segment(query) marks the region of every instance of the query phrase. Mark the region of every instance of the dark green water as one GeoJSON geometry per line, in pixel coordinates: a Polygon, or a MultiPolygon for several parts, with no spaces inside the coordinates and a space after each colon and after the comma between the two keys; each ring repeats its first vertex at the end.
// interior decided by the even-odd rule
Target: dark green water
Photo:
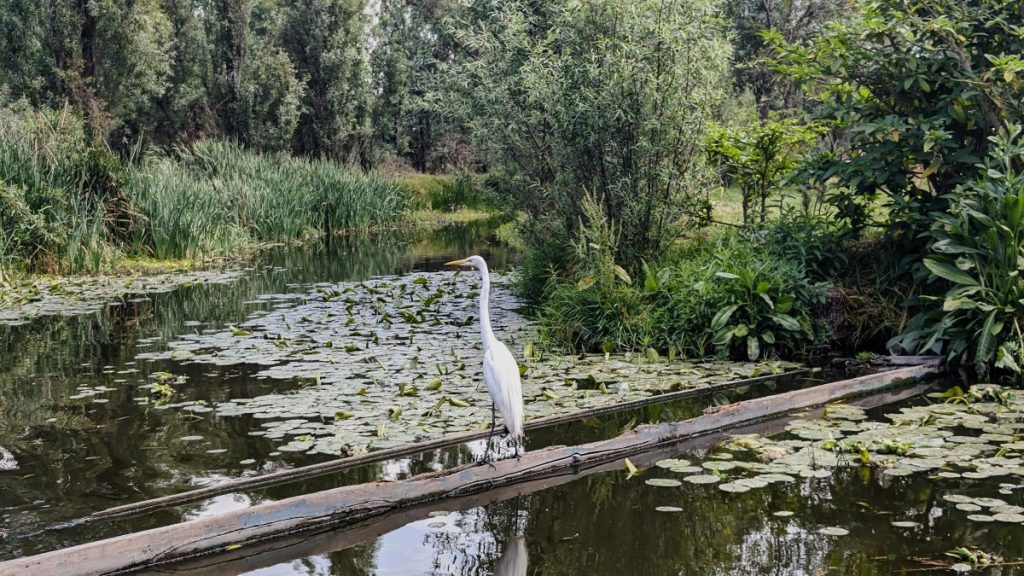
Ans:
{"type": "MultiPolygon", "coordinates": [[[[253,424],[245,418],[195,418],[175,410],[160,410],[133,402],[147,374],[164,369],[189,376],[185,399],[219,400],[292,390],[304,383],[254,378],[256,368],[134,361],[137,354],[154,349],[184,333],[236,323],[255,310],[275,305],[259,296],[285,292],[304,282],[336,282],[436,268],[446,260],[474,252],[483,254],[498,269],[512,262],[510,254],[490,246],[487,226],[448,228],[436,233],[344,238],[331,243],[264,253],[234,284],[190,287],[125,302],[102,313],[83,317],[39,319],[25,325],[0,329],[0,445],[14,453],[20,469],[0,473],[0,559],[7,559],[340,485],[380,479],[398,479],[471,461],[483,450],[478,443],[244,495],[229,495],[128,520],[69,526],[65,523],[99,510],[230,478],[311,462],[310,457],[273,453],[271,441],[247,435],[253,424]],[[105,404],[69,401],[81,387],[109,386],[105,404]],[[205,436],[202,445],[174,441],[192,433],[205,436]]],[[[809,479],[739,494],[727,494],[712,486],[651,487],[643,479],[664,474],[652,469],[631,480],[618,466],[585,477],[557,479],[522,493],[414,510],[364,526],[302,537],[287,547],[232,560],[210,559],[172,570],[200,574],[316,575],[483,574],[807,574],[881,575],[925,566],[914,558],[942,560],[944,551],[970,544],[1013,561],[1024,556],[1024,528],[1018,525],[968,523],[944,501],[932,482],[920,475],[883,481],[868,469],[845,471],[830,479],[809,479]],[[827,525],[849,529],[847,536],[827,537],[816,532],[827,525]],[[919,529],[897,529],[889,523],[895,519],[921,522],[919,529]],[[657,512],[656,506],[677,506],[682,512],[657,512]],[[795,513],[786,519],[771,516],[782,509],[795,513]]],[[[782,381],[568,425],[531,434],[529,448],[609,437],[638,423],[689,418],[715,402],[733,401],[818,382],[782,381]]],[[[709,446],[701,443],[686,448],[684,457],[698,459],[709,446]]],[[[1014,566],[987,569],[989,574],[1024,574],[1014,566]]],[[[674,453],[636,459],[641,468],[674,453]]],[[[1016,491],[1006,501],[1023,505],[1016,491]]]]}

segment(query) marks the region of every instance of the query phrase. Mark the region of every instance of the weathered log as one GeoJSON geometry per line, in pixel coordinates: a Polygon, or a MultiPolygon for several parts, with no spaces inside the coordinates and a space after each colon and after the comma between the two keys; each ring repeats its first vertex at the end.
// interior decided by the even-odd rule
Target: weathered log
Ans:
{"type": "MultiPolygon", "coordinates": [[[[433,511],[464,511],[559,486],[592,474],[622,470],[622,464],[616,460],[598,466],[547,478],[499,488],[470,496],[432,502],[409,508],[402,508],[375,518],[342,527],[328,527],[322,530],[299,533],[212,555],[205,555],[178,563],[160,566],[146,572],[152,574],[187,576],[215,576],[244,573],[312,556],[327,554],[348,548],[379,536],[408,524],[428,517],[433,511]]],[[[793,416],[787,415],[732,429],[685,440],[630,458],[640,471],[653,467],[656,462],[688,451],[710,447],[736,434],[757,434],[768,436],[782,432],[793,416]]],[[[927,383],[868,396],[850,403],[866,409],[887,405],[915,397],[932,389],[934,384],[927,383]]],[[[807,418],[817,418],[823,414],[823,407],[808,411],[807,418]]]]}
{"type": "Polygon", "coordinates": [[[853,396],[880,390],[898,383],[923,379],[940,372],[937,366],[914,366],[723,406],[686,421],[642,426],[615,438],[577,446],[548,448],[489,465],[471,465],[394,482],[379,482],[343,487],[262,504],[245,509],[0,563],[0,575],[44,574],[79,575],[111,574],[160,565],[299,533],[358,523],[397,510],[406,509],[431,502],[471,496],[504,487],[573,474],[705,434],[853,396]]]}
{"type": "MultiPolygon", "coordinates": [[[[184,492],[110,508],[72,522],[77,524],[101,520],[128,517],[226,494],[261,489],[340,472],[374,463],[410,456],[486,438],[489,433],[486,429],[456,434],[320,463],[274,472],[252,477],[236,479],[184,492]]],[[[799,369],[779,374],[767,375],[667,393],[612,405],[527,421],[525,427],[528,431],[593,417],[645,407],[651,405],[676,401],[688,398],[810,373],[809,369],[799,369]]]]}

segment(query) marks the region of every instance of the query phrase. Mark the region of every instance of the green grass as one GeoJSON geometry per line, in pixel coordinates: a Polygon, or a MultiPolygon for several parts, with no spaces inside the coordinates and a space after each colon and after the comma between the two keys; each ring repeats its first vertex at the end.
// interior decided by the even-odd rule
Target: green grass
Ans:
{"type": "Polygon", "coordinates": [[[226,142],[209,141],[179,152],[177,160],[156,156],[148,159],[132,180],[132,201],[147,218],[134,237],[136,246],[160,259],[177,258],[195,258],[237,251],[249,243],[299,241],[323,234],[341,231],[366,230],[395,224],[405,217],[409,203],[409,190],[394,180],[378,174],[367,174],[324,160],[313,160],[255,153],[226,142]]]}
{"type": "Polygon", "coordinates": [[[0,274],[7,276],[15,272],[93,273],[112,268],[126,259],[140,258],[200,260],[239,253],[251,245],[298,241],[326,234],[394,226],[408,216],[412,191],[392,178],[325,161],[257,153],[224,141],[203,141],[170,154],[153,151],[137,162],[122,159],[89,141],[82,119],[66,107],[58,110],[32,107],[23,102],[0,104],[0,274]]]}

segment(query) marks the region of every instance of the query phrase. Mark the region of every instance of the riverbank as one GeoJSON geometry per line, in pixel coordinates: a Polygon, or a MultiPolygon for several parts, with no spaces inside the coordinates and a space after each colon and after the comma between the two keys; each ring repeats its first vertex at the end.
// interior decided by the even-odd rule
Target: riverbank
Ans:
{"type": "Polygon", "coordinates": [[[0,107],[0,284],[15,274],[88,274],[191,269],[224,260],[243,259],[263,248],[346,233],[464,221],[485,217],[488,209],[482,177],[371,172],[326,160],[256,152],[227,141],[204,140],[171,150],[153,149],[121,157],[90,141],[80,117],[68,110],[36,109],[16,104],[0,107]]]}

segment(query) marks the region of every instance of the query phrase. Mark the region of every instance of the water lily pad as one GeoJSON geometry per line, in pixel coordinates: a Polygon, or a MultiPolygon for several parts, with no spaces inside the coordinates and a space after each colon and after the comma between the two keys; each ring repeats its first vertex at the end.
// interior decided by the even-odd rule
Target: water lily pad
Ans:
{"type": "Polygon", "coordinates": [[[898,528],[916,528],[921,526],[920,522],[910,521],[892,521],[891,525],[898,528]]]}
{"type": "Polygon", "coordinates": [[[846,529],[838,527],[825,527],[818,530],[818,533],[825,535],[832,536],[844,536],[849,534],[849,531],[846,529]]]}
{"type": "Polygon", "coordinates": [[[195,442],[200,441],[204,439],[204,437],[199,435],[192,435],[190,436],[184,436],[180,438],[179,437],[179,441],[184,442],[195,442]]]}
{"type": "Polygon", "coordinates": [[[703,472],[705,470],[699,466],[683,466],[681,467],[675,467],[669,470],[672,472],[683,474],[698,474],[703,472]]]}
{"type": "Polygon", "coordinates": [[[684,511],[683,509],[678,507],[672,506],[659,506],[655,508],[655,510],[661,512],[675,513],[684,511]]]}
{"type": "Polygon", "coordinates": [[[997,513],[992,515],[994,520],[999,522],[1012,523],[1024,523],[1024,514],[1016,513],[997,513]]]}
{"type": "Polygon", "coordinates": [[[688,476],[683,479],[685,481],[694,484],[711,484],[719,482],[721,480],[719,477],[712,475],[691,475],[693,476],[688,476]]]}
{"type": "Polygon", "coordinates": [[[780,517],[792,517],[795,513],[791,511],[782,510],[780,511],[772,512],[773,516],[780,517]]]}
{"type": "Polygon", "coordinates": [[[681,486],[681,481],[673,479],[657,478],[652,478],[645,481],[646,484],[651,486],[660,487],[677,487],[681,486]]]}
{"type": "Polygon", "coordinates": [[[665,459],[657,462],[656,465],[661,468],[668,469],[687,466],[691,463],[687,460],[681,459],[665,459]]]}
{"type": "Polygon", "coordinates": [[[976,512],[980,511],[984,508],[974,503],[966,502],[964,503],[957,503],[955,507],[959,510],[967,512],[976,512]]]}
{"type": "Polygon", "coordinates": [[[967,516],[968,519],[977,522],[992,522],[995,520],[993,516],[989,515],[981,514],[972,514],[967,516]]]}
{"type": "Polygon", "coordinates": [[[967,496],[956,494],[946,494],[942,497],[946,502],[959,503],[972,502],[973,498],[967,496]]]}
{"type": "Polygon", "coordinates": [[[726,471],[731,470],[736,468],[736,463],[729,461],[714,461],[710,462],[703,462],[702,467],[709,470],[720,471],[726,471]]]}
{"type": "Polygon", "coordinates": [[[718,488],[723,491],[733,493],[740,493],[749,491],[751,488],[745,485],[733,482],[729,483],[719,484],[718,488]]]}

